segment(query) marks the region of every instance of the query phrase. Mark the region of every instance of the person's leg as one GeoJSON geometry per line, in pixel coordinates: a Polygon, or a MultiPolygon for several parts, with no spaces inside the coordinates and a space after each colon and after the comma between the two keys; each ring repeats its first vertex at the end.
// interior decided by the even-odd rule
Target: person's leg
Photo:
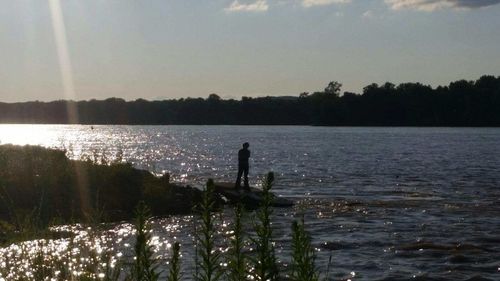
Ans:
{"type": "Polygon", "coordinates": [[[236,182],[235,186],[236,188],[240,188],[241,186],[241,177],[243,173],[243,171],[242,167],[238,167],[238,173],[236,182]]]}
{"type": "Polygon", "coordinates": [[[245,188],[249,188],[248,175],[249,171],[249,167],[247,165],[246,168],[245,166],[243,170],[244,174],[244,184],[245,188]]]}

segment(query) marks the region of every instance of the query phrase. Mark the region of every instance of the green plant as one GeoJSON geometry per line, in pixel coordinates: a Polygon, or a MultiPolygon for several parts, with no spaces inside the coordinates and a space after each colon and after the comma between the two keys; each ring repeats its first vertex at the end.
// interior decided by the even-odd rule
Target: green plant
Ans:
{"type": "Polygon", "coordinates": [[[159,279],[159,273],[157,273],[158,263],[157,259],[154,257],[154,253],[152,246],[148,245],[148,242],[151,238],[147,224],[147,221],[151,215],[149,209],[143,201],[140,201],[135,211],[135,216],[136,240],[134,248],[135,250],[135,262],[130,277],[135,281],[155,281],[159,279]]]}
{"type": "Polygon", "coordinates": [[[264,180],[262,198],[262,202],[257,212],[257,217],[258,221],[255,225],[256,238],[252,239],[256,246],[256,257],[252,258],[255,271],[254,272],[254,278],[259,281],[266,281],[268,280],[273,281],[279,279],[279,273],[272,238],[271,218],[272,212],[272,194],[270,193],[274,180],[274,174],[270,171],[264,180]]]}
{"type": "Polygon", "coordinates": [[[214,182],[210,179],[207,183],[206,188],[203,193],[201,202],[199,208],[201,223],[196,235],[196,260],[198,269],[195,273],[194,279],[198,281],[215,281],[221,279],[222,272],[219,264],[220,258],[220,253],[216,251],[215,242],[215,236],[216,232],[214,224],[214,219],[212,215],[215,206],[214,193],[214,182]]]}
{"type": "Polygon", "coordinates": [[[179,281],[181,280],[180,261],[180,244],[176,241],[173,245],[173,251],[172,256],[170,260],[170,264],[169,275],[167,281],[179,281]]]}
{"type": "Polygon", "coordinates": [[[311,238],[305,229],[304,222],[303,216],[301,222],[295,221],[292,224],[292,280],[299,281],[319,281],[319,275],[316,269],[315,264],[315,255],[314,250],[311,245],[311,238]]]}
{"type": "Polygon", "coordinates": [[[241,204],[237,204],[234,210],[234,222],[232,230],[231,245],[229,252],[228,258],[229,260],[228,265],[229,269],[228,278],[231,281],[241,281],[246,280],[247,273],[246,264],[247,258],[243,251],[244,244],[245,240],[245,236],[242,227],[242,223],[243,207],[241,204]]]}

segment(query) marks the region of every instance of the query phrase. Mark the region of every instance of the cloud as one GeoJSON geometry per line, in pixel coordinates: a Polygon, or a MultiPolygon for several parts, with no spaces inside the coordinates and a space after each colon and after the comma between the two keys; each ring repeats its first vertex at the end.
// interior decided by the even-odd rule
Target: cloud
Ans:
{"type": "MultiPolygon", "coordinates": [[[[448,8],[457,9],[471,9],[478,8],[500,4],[500,0],[383,0],[392,10],[399,10],[408,9],[431,12],[436,10],[448,8]]],[[[269,10],[269,0],[235,0],[227,7],[223,9],[228,13],[237,12],[265,12],[269,10]]],[[[300,2],[302,7],[307,8],[318,6],[324,6],[338,4],[347,4],[352,2],[352,0],[274,0],[271,6],[284,6],[296,1],[300,2]]],[[[372,11],[368,11],[362,16],[368,18],[373,16],[372,11]]]]}
{"type": "Polygon", "coordinates": [[[344,4],[349,3],[352,1],[350,0],[302,0],[302,6],[308,8],[308,7],[319,6],[324,6],[334,4],[344,4]]]}
{"type": "Polygon", "coordinates": [[[369,10],[368,10],[366,11],[362,14],[363,19],[364,18],[373,18],[374,16],[374,15],[373,11],[369,10]]]}
{"type": "Polygon", "coordinates": [[[477,8],[499,4],[500,4],[500,0],[385,0],[385,2],[391,9],[396,10],[407,9],[411,9],[423,11],[434,11],[440,9],[446,8],[467,9],[477,8]]]}
{"type": "Polygon", "coordinates": [[[236,0],[232,2],[230,6],[224,9],[227,12],[266,12],[269,8],[269,6],[266,0],[256,0],[255,2],[251,3],[241,3],[237,0],[236,0]]]}

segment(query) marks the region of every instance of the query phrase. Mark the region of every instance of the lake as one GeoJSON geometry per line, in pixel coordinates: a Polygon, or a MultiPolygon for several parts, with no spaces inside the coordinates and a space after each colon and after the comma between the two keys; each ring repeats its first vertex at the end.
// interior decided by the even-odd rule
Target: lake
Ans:
{"type": "MultiPolygon", "coordinates": [[[[325,271],[331,256],[330,275],[333,280],[500,280],[500,128],[433,128],[265,126],[101,126],[73,125],[0,125],[0,143],[33,144],[66,149],[69,156],[76,159],[86,157],[113,159],[119,157],[137,167],[147,169],[157,174],[170,173],[172,180],[201,188],[208,179],[234,181],[237,170],[237,152],[243,142],[249,142],[251,151],[250,184],[259,186],[265,172],[274,171],[276,176],[275,193],[292,198],[298,203],[292,208],[278,208],[274,210],[273,224],[275,229],[277,251],[283,267],[287,266],[291,222],[303,214],[318,254],[317,263],[320,270],[325,271]]],[[[193,229],[192,216],[173,216],[154,220],[155,248],[160,256],[168,258],[172,241],[179,241],[183,244],[184,270],[189,273],[192,256],[191,246],[193,229]]],[[[101,236],[120,255],[130,256],[132,239],[130,223],[112,225],[101,236]]],[[[230,207],[221,215],[220,230],[223,234],[230,223],[230,207]]],[[[83,240],[88,238],[80,225],[60,227],[77,231],[83,240]]],[[[67,241],[61,239],[50,243],[59,245],[67,241]]]]}

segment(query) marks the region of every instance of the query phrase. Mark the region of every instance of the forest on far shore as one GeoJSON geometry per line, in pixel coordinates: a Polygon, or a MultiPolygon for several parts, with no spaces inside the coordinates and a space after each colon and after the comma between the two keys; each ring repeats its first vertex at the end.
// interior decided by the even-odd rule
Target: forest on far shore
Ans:
{"type": "Polygon", "coordinates": [[[475,81],[459,80],[446,85],[435,88],[419,83],[404,83],[397,85],[388,82],[382,85],[372,84],[366,86],[361,94],[346,92],[341,93],[341,83],[334,81],[330,82],[322,92],[302,93],[296,96],[266,97],[252,98],[243,96],[241,100],[223,99],[216,94],[211,94],[206,98],[191,98],[156,101],[149,101],[142,99],[128,101],[118,98],[110,98],[105,100],[71,101],[62,100],[49,102],[0,103],[0,123],[78,124],[104,124],[183,125],[310,125],[335,126],[500,126],[500,77],[484,75],[475,81]]]}

